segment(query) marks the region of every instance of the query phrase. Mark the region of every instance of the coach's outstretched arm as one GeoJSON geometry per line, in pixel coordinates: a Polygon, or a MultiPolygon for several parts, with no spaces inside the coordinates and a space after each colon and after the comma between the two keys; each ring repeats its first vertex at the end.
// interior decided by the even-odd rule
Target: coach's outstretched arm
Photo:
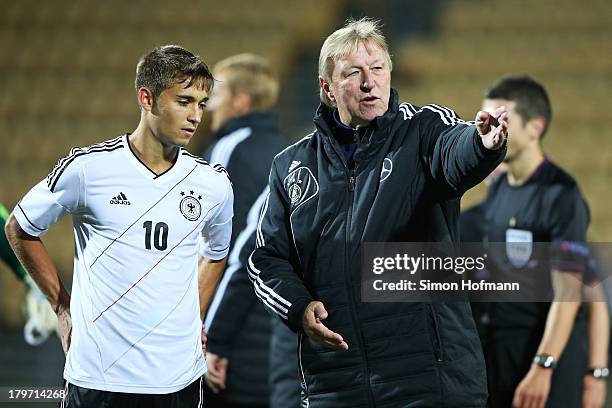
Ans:
{"type": "Polygon", "coordinates": [[[72,325],[70,313],[70,296],[62,282],[47,250],[40,238],[27,234],[20,226],[12,213],[5,226],[5,233],[10,244],[19,260],[51,305],[58,318],[59,333],[64,352],[67,353],[70,345],[72,325]]]}
{"type": "Polygon", "coordinates": [[[458,118],[454,111],[445,108],[449,113],[444,116],[436,105],[434,109],[429,109],[430,104],[422,109],[419,126],[424,132],[423,147],[424,154],[433,178],[453,195],[458,196],[484,179],[505,157],[508,126],[507,119],[507,111],[503,107],[491,113],[483,111],[478,112],[475,122],[466,122],[458,118]]]}
{"type": "Polygon", "coordinates": [[[340,335],[329,330],[322,322],[327,316],[323,303],[315,300],[302,281],[299,259],[293,244],[289,221],[289,201],[276,167],[277,162],[275,158],[272,167],[269,181],[270,192],[264,204],[256,234],[256,248],[249,258],[248,267],[249,276],[254,286],[256,294],[268,309],[277,315],[295,332],[303,332],[311,339],[329,347],[344,349],[348,348],[340,335]]]}

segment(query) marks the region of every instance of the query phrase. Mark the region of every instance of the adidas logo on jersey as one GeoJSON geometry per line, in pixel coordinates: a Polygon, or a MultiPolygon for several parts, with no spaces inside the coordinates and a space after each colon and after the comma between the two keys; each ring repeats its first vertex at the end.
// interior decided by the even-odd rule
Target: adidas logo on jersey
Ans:
{"type": "Polygon", "coordinates": [[[110,200],[110,204],[129,205],[131,205],[130,200],[129,202],[126,196],[123,192],[121,192],[115,197],[114,197],[110,200]]]}

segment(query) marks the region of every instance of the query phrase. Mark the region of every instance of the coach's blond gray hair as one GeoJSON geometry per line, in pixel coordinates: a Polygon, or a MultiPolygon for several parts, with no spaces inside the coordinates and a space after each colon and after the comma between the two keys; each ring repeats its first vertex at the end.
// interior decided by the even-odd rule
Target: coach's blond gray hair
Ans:
{"type": "MultiPolygon", "coordinates": [[[[336,62],[340,59],[348,55],[361,43],[368,47],[378,47],[385,53],[390,71],[393,67],[386,40],[381,30],[381,25],[379,20],[365,17],[359,20],[349,19],[343,27],[337,30],[327,37],[322,46],[320,52],[318,66],[318,74],[326,82],[330,82],[336,62]]],[[[335,103],[328,98],[322,87],[320,93],[321,102],[331,107],[335,107],[335,103]]]]}

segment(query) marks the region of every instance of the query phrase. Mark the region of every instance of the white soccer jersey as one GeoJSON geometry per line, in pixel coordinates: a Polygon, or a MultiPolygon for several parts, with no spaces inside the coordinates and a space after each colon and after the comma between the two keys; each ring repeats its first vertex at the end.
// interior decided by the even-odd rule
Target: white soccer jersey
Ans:
{"type": "Polygon", "coordinates": [[[72,214],[76,246],[71,303],[73,325],[72,340],[63,375],[69,382],[87,388],[117,392],[158,394],[179,391],[205,373],[206,365],[201,348],[197,266],[197,253],[214,260],[227,256],[231,232],[233,197],[231,184],[224,169],[218,165],[213,167],[181,148],[174,166],[161,175],[154,174],[133,153],[125,135],[90,147],[72,149],[69,155],[59,161],[47,178],[35,186],[17,205],[13,213],[22,229],[30,235],[40,236],[66,213],[72,214]]]}

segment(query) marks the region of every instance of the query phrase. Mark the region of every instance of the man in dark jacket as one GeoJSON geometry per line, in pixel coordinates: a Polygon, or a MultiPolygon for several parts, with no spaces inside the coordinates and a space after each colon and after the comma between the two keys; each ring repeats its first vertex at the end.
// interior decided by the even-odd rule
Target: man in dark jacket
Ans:
{"type": "MultiPolygon", "coordinates": [[[[285,145],[279,135],[276,114],[269,112],[276,104],[279,84],[265,59],[251,54],[240,54],[225,59],[217,64],[213,71],[218,82],[209,104],[216,139],[209,155],[210,163],[221,163],[231,175],[234,191],[234,225],[227,267],[205,319],[208,339],[206,356],[210,371],[206,378],[208,386],[219,395],[207,394],[207,407],[265,407],[269,406],[268,365],[270,341],[270,316],[256,298],[247,275],[245,264],[254,246],[256,225],[267,187],[269,169],[273,158],[285,145]]],[[[293,360],[298,360],[294,350],[293,360]]]]}
{"type": "Polygon", "coordinates": [[[390,86],[391,62],[384,37],[374,21],[366,19],[351,22],[325,39],[319,59],[319,77],[322,103],[315,117],[316,131],[276,156],[271,169],[270,192],[259,222],[256,247],[249,260],[249,275],[262,302],[300,336],[299,351],[304,403],[312,407],[480,407],[486,405],[486,375],[478,338],[468,303],[365,303],[360,301],[362,242],[402,242],[457,241],[458,234],[459,197],[482,179],[504,159],[508,115],[503,107],[492,113],[478,112],[476,127],[460,120],[452,110],[432,104],[419,108],[409,104],[399,104],[397,93],[390,86]]]}

